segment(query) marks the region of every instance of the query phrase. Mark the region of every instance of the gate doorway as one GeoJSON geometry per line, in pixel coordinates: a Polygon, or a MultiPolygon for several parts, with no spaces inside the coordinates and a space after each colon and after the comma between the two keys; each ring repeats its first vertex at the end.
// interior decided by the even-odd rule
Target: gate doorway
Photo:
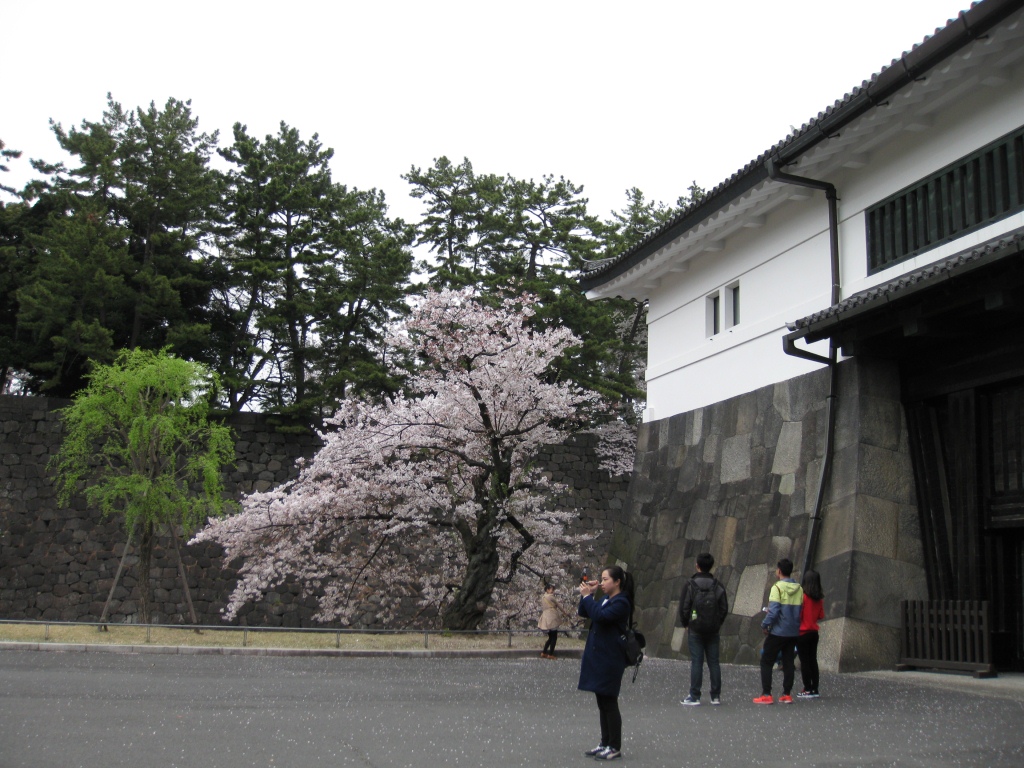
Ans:
{"type": "Polygon", "coordinates": [[[1019,380],[957,391],[907,404],[907,421],[912,450],[930,596],[935,600],[987,601],[990,607],[993,659],[998,669],[1024,671],[1024,380],[1019,380]]]}

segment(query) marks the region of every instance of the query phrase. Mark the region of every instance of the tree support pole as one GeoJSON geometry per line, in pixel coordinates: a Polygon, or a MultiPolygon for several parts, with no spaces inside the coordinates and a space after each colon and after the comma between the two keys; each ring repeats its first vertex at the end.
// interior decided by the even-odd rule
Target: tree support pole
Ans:
{"type": "MultiPolygon", "coordinates": [[[[198,625],[198,621],[191,597],[187,577],[182,558],[177,534],[173,524],[169,524],[168,526],[177,556],[179,573],[181,580],[186,601],[190,614],[191,623],[195,626],[198,625]]],[[[197,627],[193,630],[197,634],[201,634],[201,630],[197,627]]]]}
{"type": "Polygon", "coordinates": [[[125,562],[131,543],[134,532],[134,529],[129,531],[124,550],[117,569],[100,618],[99,631],[107,631],[106,619],[115,590],[122,574],[125,562]]]}

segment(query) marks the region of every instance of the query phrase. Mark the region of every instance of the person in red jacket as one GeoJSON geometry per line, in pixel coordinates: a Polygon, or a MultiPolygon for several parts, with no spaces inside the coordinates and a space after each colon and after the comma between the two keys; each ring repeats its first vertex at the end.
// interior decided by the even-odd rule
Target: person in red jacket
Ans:
{"type": "Polygon", "coordinates": [[[803,690],[796,695],[800,699],[819,698],[819,670],[817,658],[817,650],[819,639],[819,621],[824,620],[823,600],[824,596],[819,572],[812,570],[808,570],[803,574],[802,585],[804,596],[801,615],[800,633],[797,642],[797,651],[800,662],[803,690]]]}

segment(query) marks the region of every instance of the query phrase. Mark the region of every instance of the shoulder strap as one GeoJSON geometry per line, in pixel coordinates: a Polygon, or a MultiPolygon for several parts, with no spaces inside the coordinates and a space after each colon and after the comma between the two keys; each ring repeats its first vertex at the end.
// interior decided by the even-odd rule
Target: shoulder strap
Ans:
{"type": "MultiPolygon", "coordinates": [[[[630,611],[626,626],[622,631],[623,634],[625,634],[627,630],[634,628],[633,616],[634,614],[634,607],[632,601],[630,601],[630,611]]],[[[625,599],[629,599],[624,594],[625,599]]]]}

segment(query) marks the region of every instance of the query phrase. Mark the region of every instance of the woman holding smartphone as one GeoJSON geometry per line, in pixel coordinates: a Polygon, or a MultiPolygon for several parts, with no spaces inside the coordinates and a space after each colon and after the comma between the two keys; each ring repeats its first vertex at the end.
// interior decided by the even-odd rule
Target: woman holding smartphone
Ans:
{"type": "Polygon", "coordinates": [[[602,570],[600,581],[584,581],[580,586],[581,599],[578,610],[580,616],[592,620],[581,662],[579,689],[595,693],[600,714],[601,740],[599,745],[584,754],[600,760],[612,760],[622,757],[622,724],[618,701],[622,678],[626,667],[624,634],[631,614],[634,595],[633,577],[617,565],[602,570]],[[600,599],[595,598],[594,593],[599,590],[604,596],[600,599]]]}

